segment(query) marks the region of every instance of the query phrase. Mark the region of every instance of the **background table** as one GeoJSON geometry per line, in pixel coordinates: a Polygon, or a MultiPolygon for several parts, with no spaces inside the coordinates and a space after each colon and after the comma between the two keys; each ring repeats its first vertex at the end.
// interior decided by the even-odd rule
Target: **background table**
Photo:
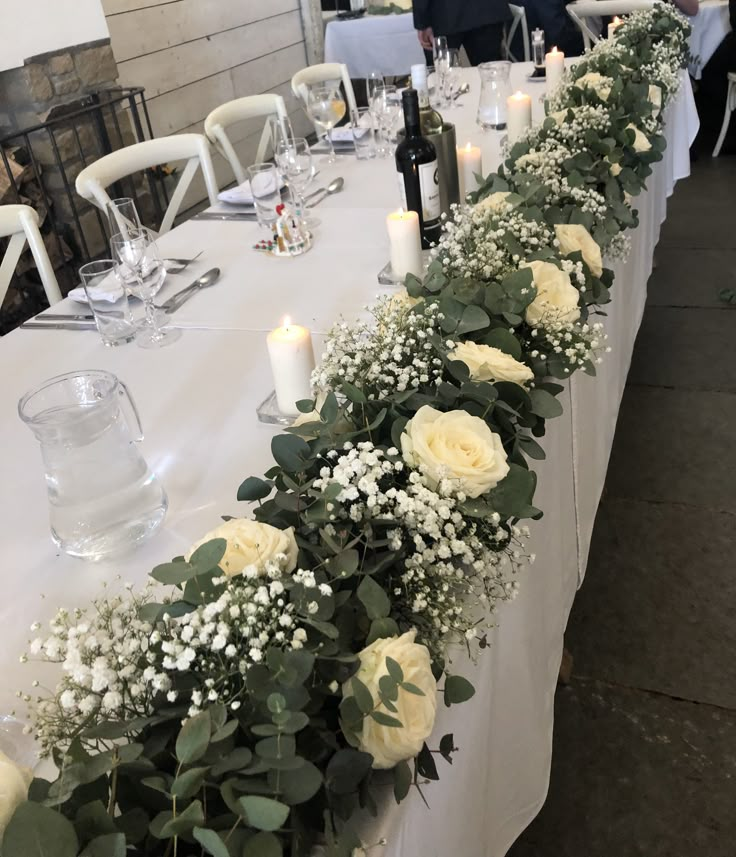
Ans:
{"type": "Polygon", "coordinates": [[[366,78],[373,72],[379,72],[385,76],[409,75],[411,64],[425,63],[425,56],[419,44],[414,26],[412,14],[365,15],[357,20],[332,20],[327,25],[325,35],[325,62],[341,62],[347,65],[351,78],[366,78]]]}
{"type": "MultiPolygon", "coordinates": [[[[140,584],[154,565],[184,551],[225,515],[244,515],[248,508],[234,500],[243,477],[261,473],[272,464],[269,447],[274,430],[256,422],[255,408],[271,389],[264,334],[285,313],[321,332],[343,311],[350,318],[380,290],[375,277],[389,255],[384,223],[386,212],[399,204],[393,161],[362,162],[343,155],[335,168],[320,163],[320,185],[339,174],[346,178],[345,191],[314,210],[322,221],[313,251],[294,260],[272,259],[252,251],[259,227],[249,222],[189,221],[160,240],[167,255],[204,254],[192,271],[165,284],[163,298],[214,264],[223,268],[222,282],[192,300],[173,317],[185,330],[179,342],[157,352],[132,346],[105,350],[95,332],[17,330],[0,340],[3,365],[12,368],[0,377],[0,420],[6,453],[0,460],[0,543],[3,547],[4,596],[0,608],[3,637],[0,712],[13,708],[15,688],[27,689],[39,670],[17,663],[34,619],[46,620],[57,606],[84,604],[117,575],[140,584]],[[45,488],[36,441],[17,417],[16,402],[25,391],[52,375],[84,367],[113,370],[127,383],[139,407],[146,436],[141,449],[169,492],[170,511],[162,531],[133,555],[89,565],[56,552],[48,537],[45,488]]],[[[475,666],[461,650],[453,655],[456,672],[467,675],[478,689],[474,700],[450,711],[440,706],[432,744],[451,731],[460,749],[453,766],[441,765],[441,781],[425,790],[433,816],[415,792],[398,808],[389,799],[380,820],[367,822],[366,842],[388,837],[384,857],[501,857],[544,803],[551,756],[554,693],[566,622],[587,553],[587,544],[603,481],[619,402],[641,313],[654,245],[674,181],[689,173],[688,147],[697,124],[687,77],[682,95],[667,113],[667,159],[656,167],[648,192],[637,201],[642,226],[634,233],[632,259],[620,267],[607,323],[612,348],[598,380],[576,377],[560,397],[565,415],[550,422],[543,443],[548,460],[534,464],[540,478],[536,501],[546,515],[532,526],[531,550],[539,561],[523,573],[519,597],[499,611],[499,626],[475,666]]],[[[463,70],[472,92],[446,117],[458,126],[460,145],[468,139],[482,146],[486,173],[498,164],[501,135],[481,132],[474,121],[479,87],[476,70],[463,70]]],[[[514,66],[512,86],[532,91],[536,119],[541,117],[542,85],[526,83],[529,66],[514,66]]]]}
{"type": "Polygon", "coordinates": [[[723,39],[731,29],[728,0],[701,0],[698,15],[690,18],[692,29],[689,45],[693,60],[689,70],[691,75],[696,79],[700,79],[702,75],[702,70],[711,58],[723,39]]]}

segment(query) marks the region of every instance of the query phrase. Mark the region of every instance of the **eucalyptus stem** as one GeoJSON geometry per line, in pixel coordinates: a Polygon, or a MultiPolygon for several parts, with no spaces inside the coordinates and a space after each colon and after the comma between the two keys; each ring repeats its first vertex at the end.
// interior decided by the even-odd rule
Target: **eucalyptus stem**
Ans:
{"type": "Polygon", "coordinates": [[[107,812],[110,817],[114,817],[114,812],[116,803],[119,763],[117,747],[113,752],[113,767],[111,779],[110,792],[108,803],[107,812]]]}

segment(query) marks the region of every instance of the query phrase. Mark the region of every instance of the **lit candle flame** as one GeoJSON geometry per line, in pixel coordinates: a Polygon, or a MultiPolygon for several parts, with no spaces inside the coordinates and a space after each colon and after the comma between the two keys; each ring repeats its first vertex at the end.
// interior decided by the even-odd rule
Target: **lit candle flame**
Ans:
{"type": "Polygon", "coordinates": [[[556,55],[557,54],[559,53],[558,49],[555,45],[552,49],[551,53],[556,55]]]}
{"type": "Polygon", "coordinates": [[[518,91],[512,96],[516,99],[520,100],[524,98],[524,93],[520,91],[518,91]]]}
{"type": "Polygon", "coordinates": [[[283,317],[282,323],[282,327],[288,330],[291,325],[291,319],[289,315],[283,317]]]}
{"type": "Polygon", "coordinates": [[[619,16],[615,16],[613,20],[613,24],[617,26],[623,24],[622,20],[619,16]]]}
{"type": "Polygon", "coordinates": [[[468,142],[466,146],[466,151],[469,152],[471,151],[472,147],[470,142],[468,142]]]}

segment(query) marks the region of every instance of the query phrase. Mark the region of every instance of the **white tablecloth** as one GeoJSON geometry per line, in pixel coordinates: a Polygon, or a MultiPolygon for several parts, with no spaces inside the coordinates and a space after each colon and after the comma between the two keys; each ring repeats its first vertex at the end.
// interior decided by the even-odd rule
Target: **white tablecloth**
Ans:
{"type": "MultiPolygon", "coordinates": [[[[46,620],[57,606],[84,603],[117,574],[140,584],[154,565],[180,553],[227,514],[244,514],[234,495],[242,478],[269,468],[271,429],[256,422],[255,408],[271,389],[264,333],[284,313],[324,331],[341,310],[352,317],[379,289],[375,277],[387,258],[384,216],[399,200],[391,161],[361,162],[343,156],[332,172],[320,163],[320,184],[341,173],[346,179],[345,191],[315,209],[322,221],[315,247],[306,257],[292,260],[270,259],[251,250],[259,229],[252,223],[190,221],[161,239],[168,256],[206,250],[192,277],[215,264],[223,268],[223,282],[190,301],[174,318],[186,331],[176,344],[156,352],[130,346],[105,350],[94,332],[16,330],[0,341],[4,372],[0,380],[0,417],[5,454],[0,459],[0,542],[3,552],[4,597],[0,603],[3,638],[0,713],[15,707],[14,689],[28,688],[38,668],[17,663],[34,619],[46,620]],[[139,407],[146,435],[142,450],[165,484],[171,507],[164,528],[152,541],[124,560],[89,565],[56,552],[48,537],[44,481],[36,442],[17,417],[16,402],[25,391],[52,375],[78,368],[109,368],[127,383],[139,407]]],[[[430,815],[415,792],[399,808],[389,802],[379,822],[371,822],[367,842],[388,836],[384,857],[501,857],[539,809],[545,798],[550,764],[554,693],[565,625],[575,593],[604,476],[618,404],[643,303],[653,249],[674,181],[688,173],[687,151],[696,121],[687,80],[685,91],[668,115],[668,153],[639,204],[642,226],[634,235],[634,253],[617,280],[608,324],[613,348],[597,382],[578,377],[561,398],[565,416],[550,422],[544,444],[548,458],[537,466],[539,488],[536,500],[546,517],[532,525],[531,549],[540,559],[524,574],[518,601],[503,607],[491,645],[474,667],[459,651],[455,668],[473,680],[478,692],[472,703],[439,712],[433,743],[452,730],[460,750],[452,767],[440,763],[442,780],[424,790],[434,813],[430,815]]],[[[447,117],[458,126],[461,144],[468,138],[482,145],[486,172],[498,163],[499,134],[480,132],[474,121],[478,90],[477,71],[465,70],[473,91],[447,117]]],[[[525,66],[513,70],[515,87],[532,88],[524,82],[525,66]]],[[[187,282],[172,277],[163,296],[187,282]]]]}
{"type": "Polygon", "coordinates": [[[325,35],[325,62],[344,62],[348,67],[351,78],[366,78],[373,72],[379,72],[385,76],[409,75],[411,64],[422,63],[426,60],[418,41],[411,12],[406,14],[366,15],[359,19],[351,20],[332,20],[327,25],[325,35]]]}
{"type": "Polygon", "coordinates": [[[692,30],[689,45],[693,60],[689,70],[691,75],[696,79],[700,79],[702,75],[702,70],[713,55],[725,36],[731,30],[728,0],[700,0],[700,6],[698,14],[690,19],[692,30]]]}

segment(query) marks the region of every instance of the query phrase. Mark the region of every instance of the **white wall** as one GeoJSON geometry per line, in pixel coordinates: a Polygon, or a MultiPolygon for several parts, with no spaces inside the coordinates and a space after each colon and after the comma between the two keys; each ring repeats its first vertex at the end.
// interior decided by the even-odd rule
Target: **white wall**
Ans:
{"type": "Polygon", "coordinates": [[[25,59],[40,54],[100,39],[109,38],[109,32],[100,0],[15,0],[0,0],[0,71],[22,66],[25,59]]]}

